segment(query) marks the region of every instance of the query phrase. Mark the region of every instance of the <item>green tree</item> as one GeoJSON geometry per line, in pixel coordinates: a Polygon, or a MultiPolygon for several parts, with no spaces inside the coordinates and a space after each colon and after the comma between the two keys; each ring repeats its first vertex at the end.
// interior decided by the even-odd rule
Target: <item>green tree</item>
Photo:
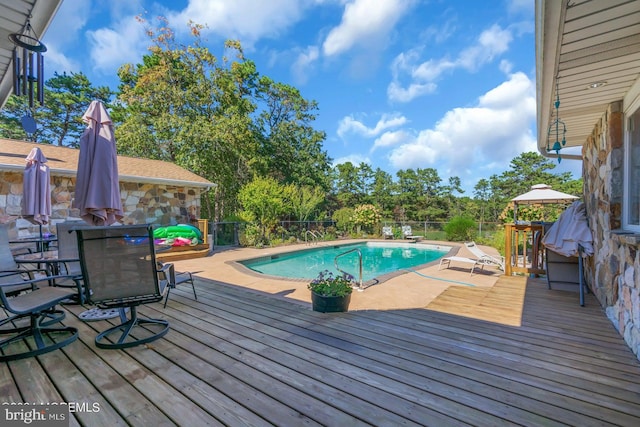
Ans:
{"type": "Polygon", "coordinates": [[[238,194],[238,200],[242,209],[241,216],[246,221],[255,223],[260,230],[261,236],[268,239],[271,232],[277,225],[280,218],[286,211],[286,207],[289,201],[288,198],[291,194],[291,188],[282,185],[272,178],[256,178],[241,188],[238,194]]]}
{"type": "Polygon", "coordinates": [[[367,163],[361,162],[357,168],[357,178],[356,185],[359,198],[362,203],[370,203],[374,180],[375,175],[373,169],[367,163]]]}
{"type": "Polygon", "coordinates": [[[374,173],[371,195],[372,204],[381,207],[382,215],[386,218],[392,218],[393,214],[393,209],[395,205],[395,197],[397,193],[397,187],[393,180],[392,176],[379,168],[377,168],[374,173]]]}
{"type": "Polygon", "coordinates": [[[398,189],[399,193],[398,202],[404,212],[409,220],[428,220],[437,221],[443,219],[446,215],[446,205],[442,195],[443,191],[441,184],[441,180],[436,169],[430,168],[423,169],[419,168],[415,169],[399,170],[396,174],[398,178],[398,189]]]}
{"type": "Polygon", "coordinates": [[[313,213],[317,211],[324,201],[325,197],[325,193],[323,189],[319,187],[314,188],[307,186],[303,186],[299,187],[295,185],[291,184],[288,187],[290,207],[291,211],[299,221],[305,221],[310,219],[313,213]]]}
{"type": "Polygon", "coordinates": [[[241,187],[252,179],[255,173],[252,167],[255,163],[258,148],[256,130],[251,116],[256,110],[254,95],[258,75],[254,63],[246,59],[239,42],[227,41],[224,46],[229,54],[235,54],[235,60],[223,58],[221,62],[201,43],[199,25],[191,24],[194,42],[188,46],[178,45],[171,29],[166,26],[157,30],[149,29],[148,33],[152,39],[151,54],[144,57],[142,64],[121,66],[118,74],[122,82],[113,117],[121,123],[116,129],[119,153],[159,159],[173,162],[217,184],[216,189],[203,197],[204,215],[216,220],[232,215],[238,208],[237,194],[241,187]]]}
{"type": "Polygon", "coordinates": [[[461,186],[461,182],[460,177],[454,176],[449,178],[449,185],[442,187],[445,194],[445,199],[448,206],[448,216],[450,217],[457,216],[461,214],[460,210],[460,206],[458,202],[458,198],[453,194],[456,192],[461,194],[465,193],[461,186]]]}
{"type": "Polygon", "coordinates": [[[552,160],[544,157],[540,154],[535,152],[526,152],[513,159],[510,163],[510,169],[504,172],[499,176],[500,190],[504,199],[511,199],[530,190],[532,185],[544,183],[550,185],[555,189],[559,191],[563,183],[572,179],[570,173],[560,174],[554,174],[550,172],[556,166],[552,160]]]}
{"type": "Polygon", "coordinates": [[[490,195],[490,185],[488,180],[484,179],[480,179],[474,187],[474,195],[480,210],[479,214],[480,226],[480,233],[485,220],[485,213],[490,195]]]}
{"type": "Polygon", "coordinates": [[[35,103],[33,110],[28,105],[28,101],[26,97],[11,96],[0,114],[0,135],[6,138],[30,140],[35,142],[65,146],[78,147],[80,137],[87,125],[82,121],[82,116],[92,100],[97,99],[102,101],[108,108],[110,98],[113,94],[107,86],[94,87],[84,74],[72,72],[68,75],[55,73],[53,77],[44,83],[44,106],[35,103]],[[37,121],[37,131],[28,136],[22,126],[21,119],[26,115],[30,115],[37,121]]]}
{"type": "Polygon", "coordinates": [[[45,103],[41,110],[40,120],[42,124],[43,131],[40,142],[55,144],[59,146],[65,145],[77,148],[79,144],[79,139],[87,124],[82,121],[82,117],[92,100],[101,100],[108,109],[112,92],[107,86],[94,87],[86,76],[82,73],[70,73],[69,75],[54,73],[54,77],[45,82],[45,103]]]}
{"type": "Polygon", "coordinates": [[[358,181],[358,169],[350,162],[346,162],[335,166],[337,173],[334,185],[336,195],[341,207],[352,207],[360,203],[360,197],[358,181]]]}
{"type": "MultiPolygon", "coordinates": [[[[499,176],[492,176],[490,182],[496,209],[501,211],[496,215],[497,220],[513,221],[513,206],[510,200],[519,195],[528,192],[532,185],[545,183],[555,190],[581,196],[582,180],[573,180],[569,172],[555,174],[551,172],[556,166],[553,161],[535,152],[526,152],[513,159],[510,164],[510,169],[504,172],[499,176]]],[[[530,220],[554,220],[560,211],[556,204],[543,207],[527,208],[521,212],[530,220]]]]}
{"type": "Polygon", "coordinates": [[[42,126],[38,126],[35,133],[28,136],[23,127],[21,120],[26,115],[33,116],[28,104],[28,99],[23,96],[19,96],[11,95],[2,109],[0,113],[0,136],[7,139],[26,140],[37,142],[42,131],[42,126]]]}
{"type": "Polygon", "coordinates": [[[229,40],[224,44],[226,56],[218,58],[203,45],[200,35],[201,25],[190,23],[193,42],[187,46],[177,43],[173,32],[167,25],[147,31],[151,39],[150,53],[138,65],[126,64],[118,72],[121,82],[113,117],[121,124],[115,129],[120,153],[159,159],[175,163],[217,184],[216,189],[205,194],[202,201],[204,215],[214,220],[231,217],[239,208],[237,195],[241,187],[257,176],[269,176],[284,184],[310,185],[328,189],[329,159],[321,147],[325,134],[312,128],[317,102],[304,100],[297,89],[260,76],[253,61],[246,58],[240,42],[229,40]]]}
{"type": "Polygon", "coordinates": [[[329,187],[328,175],[330,167],[328,154],[322,149],[322,143],[325,139],[325,133],[314,129],[311,125],[316,118],[317,102],[304,99],[297,88],[282,83],[278,83],[267,77],[260,77],[257,93],[258,105],[262,110],[256,121],[260,138],[258,152],[258,161],[256,167],[262,176],[271,176],[283,183],[296,183],[300,185],[319,186],[328,191],[329,187]]]}

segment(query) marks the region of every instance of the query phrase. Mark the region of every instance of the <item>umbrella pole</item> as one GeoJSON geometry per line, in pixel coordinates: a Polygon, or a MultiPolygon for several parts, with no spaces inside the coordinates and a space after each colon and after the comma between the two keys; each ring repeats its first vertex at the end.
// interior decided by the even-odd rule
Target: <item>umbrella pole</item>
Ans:
{"type": "Polygon", "coordinates": [[[44,256],[44,245],[42,228],[42,224],[40,222],[39,227],[39,247],[41,255],[41,258],[45,257],[44,256]]]}

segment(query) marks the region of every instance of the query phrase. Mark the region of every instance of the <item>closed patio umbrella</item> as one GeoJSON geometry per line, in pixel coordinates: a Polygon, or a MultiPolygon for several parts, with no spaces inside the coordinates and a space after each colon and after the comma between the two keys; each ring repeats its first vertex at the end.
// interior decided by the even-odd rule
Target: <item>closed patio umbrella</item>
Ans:
{"type": "Polygon", "coordinates": [[[558,219],[549,229],[541,242],[549,249],[566,257],[579,256],[591,256],[594,252],[592,235],[588,225],[585,206],[582,201],[575,202],[562,213],[558,219]]]}
{"type": "MultiPolygon", "coordinates": [[[[50,178],[50,172],[49,168],[46,164],[47,160],[39,147],[34,147],[26,158],[26,164],[23,177],[23,195],[22,214],[24,218],[39,226],[40,236],[40,240],[42,240],[42,224],[48,224],[51,213],[50,178]]],[[[40,248],[42,248],[42,242],[40,242],[40,248]]]]}
{"type": "Polygon", "coordinates": [[[83,116],[83,120],[88,125],[80,139],[80,150],[73,207],[80,209],[80,215],[89,225],[110,225],[122,219],[123,215],[122,204],[119,186],[116,146],[112,122],[103,104],[99,101],[93,100],[83,116]]]}

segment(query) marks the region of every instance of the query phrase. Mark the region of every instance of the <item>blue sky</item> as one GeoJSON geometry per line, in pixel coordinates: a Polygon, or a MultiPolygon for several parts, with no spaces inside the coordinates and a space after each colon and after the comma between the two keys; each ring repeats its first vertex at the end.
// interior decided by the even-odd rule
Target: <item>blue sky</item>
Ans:
{"type": "MultiPolygon", "coordinates": [[[[187,0],[65,0],[43,39],[48,48],[45,58],[47,78],[54,72],[83,72],[93,84],[118,88],[117,70],[123,63],[139,63],[150,42],[136,16],[141,15],[155,25],[157,15],[166,17],[180,38],[188,43],[188,20],[208,26],[202,34],[212,52],[219,56],[225,39],[240,39],[247,57],[256,63],[259,73],[299,88],[304,97],[320,103],[316,128],[327,132],[324,148],[335,162],[367,163],[394,175],[401,168],[435,168],[445,183],[450,176],[458,176],[470,197],[478,180],[507,170],[512,159],[525,151],[536,151],[536,134],[534,0],[187,0]]],[[[565,159],[554,171],[580,174],[581,163],[565,159]]]]}

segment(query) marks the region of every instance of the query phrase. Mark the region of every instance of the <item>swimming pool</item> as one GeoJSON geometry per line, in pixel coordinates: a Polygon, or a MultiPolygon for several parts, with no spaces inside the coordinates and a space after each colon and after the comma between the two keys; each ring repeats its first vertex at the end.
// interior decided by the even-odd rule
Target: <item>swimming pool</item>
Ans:
{"type": "MultiPolygon", "coordinates": [[[[280,254],[240,261],[240,263],[250,269],[263,274],[287,278],[300,279],[315,279],[320,271],[328,270],[337,274],[334,264],[335,257],[348,251],[357,248],[362,253],[363,263],[363,283],[388,274],[409,269],[434,261],[447,254],[452,247],[446,246],[410,243],[365,242],[343,245],[321,246],[289,253],[280,254]]],[[[358,253],[354,251],[339,258],[338,266],[358,279],[358,253]]]]}

